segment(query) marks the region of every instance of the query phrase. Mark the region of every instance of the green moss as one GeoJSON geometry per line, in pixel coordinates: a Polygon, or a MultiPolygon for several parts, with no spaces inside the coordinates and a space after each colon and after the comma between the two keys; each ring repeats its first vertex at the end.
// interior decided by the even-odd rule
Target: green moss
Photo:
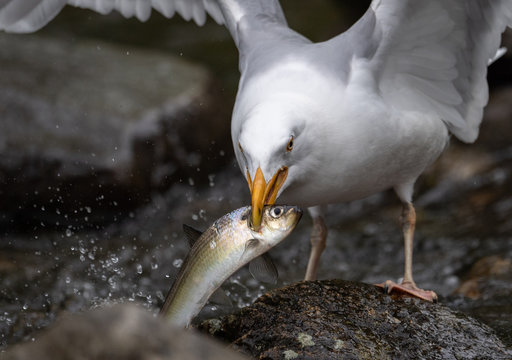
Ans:
{"type": "Polygon", "coordinates": [[[315,344],[316,343],[312,340],[312,336],[308,334],[304,333],[299,333],[297,338],[300,343],[301,343],[302,347],[310,346],[314,346],[315,344]]]}
{"type": "Polygon", "coordinates": [[[298,356],[298,355],[295,351],[291,350],[286,350],[283,352],[284,358],[286,360],[296,359],[298,356]]]}

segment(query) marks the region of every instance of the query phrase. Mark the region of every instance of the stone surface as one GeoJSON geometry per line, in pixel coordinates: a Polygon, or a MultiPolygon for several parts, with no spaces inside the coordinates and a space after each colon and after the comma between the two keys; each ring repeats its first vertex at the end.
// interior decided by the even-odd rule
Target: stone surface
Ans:
{"type": "Polygon", "coordinates": [[[91,359],[100,360],[104,359],[157,360],[242,360],[248,358],[231,350],[202,334],[171,327],[161,319],[154,316],[143,308],[132,305],[113,305],[115,306],[90,311],[80,314],[66,315],[44,333],[37,335],[34,342],[20,344],[10,349],[2,355],[2,359],[9,360],[69,360],[91,359]]]}
{"type": "Polygon", "coordinates": [[[450,305],[459,309],[482,321],[491,326],[505,343],[512,347],[512,253],[483,257],[472,265],[468,272],[463,275],[463,280],[460,286],[456,289],[455,293],[465,296],[467,299],[453,296],[450,305]]]}
{"type": "Polygon", "coordinates": [[[262,296],[252,305],[224,318],[221,322],[204,322],[202,327],[216,336],[233,343],[233,347],[260,359],[508,359],[512,357],[512,351],[506,347],[490,328],[469,317],[454,311],[445,306],[408,298],[391,298],[372,285],[335,280],[327,281],[302,282],[275,290],[262,296]]]}
{"type": "Polygon", "coordinates": [[[132,47],[70,38],[55,39],[33,35],[19,36],[0,33],[0,45],[4,50],[0,56],[0,193],[0,227],[68,225],[75,225],[78,221],[93,224],[109,222],[119,217],[123,211],[146,200],[152,190],[166,188],[171,183],[197,177],[197,169],[202,168],[202,182],[208,182],[207,174],[224,160],[218,155],[219,149],[232,147],[229,140],[229,116],[210,75],[205,69],[166,54],[132,47]]]}

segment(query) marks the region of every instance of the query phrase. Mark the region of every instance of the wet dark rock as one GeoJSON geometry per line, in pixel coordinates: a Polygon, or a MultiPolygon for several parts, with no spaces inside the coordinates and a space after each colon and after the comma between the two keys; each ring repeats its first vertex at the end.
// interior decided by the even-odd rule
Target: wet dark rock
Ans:
{"type": "Polygon", "coordinates": [[[259,298],[253,305],[225,318],[220,322],[205,322],[201,327],[218,337],[231,342],[234,348],[260,359],[507,359],[512,358],[512,350],[508,349],[489,327],[463,314],[456,312],[441,304],[434,304],[410,298],[390,298],[375,286],[338,280],[302,282],[272,291],[259,298]]]}
{"type": "Polygon", "coordinates": [[[508,291],[512,297],[512,283],[507,286],[511,289],[501,286],[496,289],[491,286],[491,279],[498,279],[502,277],[509,279],[512,279],[512,261],[501,256],[496,255],[482,258],[475,263],[465,277],[464,281],[458,288],[456,292],[472,299],[479,299],[479,298],[492,296],[495,294],[490,294],[491,289],[493,292],[500,291],[508,291]]]}
{"type": "Polygon", "coordinates": [[[47,38],[36,35],[17,36],[0,33],[0,46],[5,49],[0,56],[0,211],[0,228],[20,228],[30,229],[34,226],[82,226],[110,222],[121,217],[130,209],[146,201],[153,190],[161,190],[176,182],[189,181],[208,183],[208,173],[227,160],[218,152],[232,147],[229,141],[229,115],[219,91],[207,70],[164,53],[95,41],[47,38]]]}
{"type": "Polygon", "coordinates": [[[154,316],[143,308],[132,305],[117,305],[90,311],[80,314],[66,315],[44,333],[37,335],[35,342],[20,344],[11,348],[3,355],[1,359],[12,360],[31,360],[35,359],[44,360],[88,359],[175,360],[242,360],[248,358],[231,350],[202,334],[171,327],[163,320],[154,316]]]}
{"type": "Polygon", "coordinates": [[[512,254],[507,257],[502,255],[486,256],[476,261],[463,277],[463,281],[460,286],[456,289],[455,293],[464,296],[464,298],[451,297],[451,306],[460,310],[484,322],[493,328],[504,342],[512,348],[512,254]]]}

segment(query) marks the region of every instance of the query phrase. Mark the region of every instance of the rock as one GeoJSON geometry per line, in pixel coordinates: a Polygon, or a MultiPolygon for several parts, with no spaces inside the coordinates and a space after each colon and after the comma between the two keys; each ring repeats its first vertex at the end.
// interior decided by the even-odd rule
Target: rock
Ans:
{"type": "Polygon", "coordinates": [[[8,350],[2,359],[9,360],[32,360],[99,359],[196,360],[242,360],[248,358],[231,350],[202,334],[171,327],[163,320],[154,316],[140,307],[132,305],[117,305],[110,307],[89,311],[82,314],[69,314],[61,319],[52,327],[39,336],[33,343],[20,344],[8,350]]]}
{"type": "Polygon", "coordinates": [[[165,188],[171,183],[186,180],[208,182],[208,174],[226,161],[218,152],[231,147],[229,133],[229,114],[209,73],[204,69],[163,53],[96,41],[78,41],[74,38],[56,39],[32,35],[17,35],[0,34],[0,46],[5,49],[0,56],[0,227],[72,226],[79,222],[92,225],[113,221],[146,200],[151,191],[165,188]]]}
{"type": "MultiPolygon", "coordinates": [[[[504,258],[501,256],[495,255],[482,258],[474,264],[469,272],[465,277],[464,281],[455,292],[473,299],[478,299],[484,297],[488,297],[490,289],[487,289],[488,286],[492,285],[490,280],[494,278],[501,278],[501,277],[509,279],[509,290],[512,289],[512,260],[504,258]]],[[[504,290],[506,288],[500,287],[497,289],[491,289],[495,292],[504,290]]],[[[512,296],[512,293],[508,294],[512,296]]]]}
{"type": "Polygon", "coordinates": [[[201,329],[214,333],[216,337],[232,342],[234,348],[261,359],[510,359],[512,354],[490,328],[469,317],[443,306],[409,298],[391,298],[375,286],[338,280],[302,282],[272,291],[259,298],[253,305],[243,309],[238,313],[225,317],[220,324],[204,322],[201,329]]]}
{"type": "Polygon", "coordinates": [[[512,346],[512,298],[512,258],[501,255],[496,255],[492,256],[486,256],[475,262],[468,272],[463,277],[463,281],[454,293],[467,297],[463,299],[455,297],[452,301],[452,306],[482,321],[493,328],[504,342],[509,346],[512,346]]]}

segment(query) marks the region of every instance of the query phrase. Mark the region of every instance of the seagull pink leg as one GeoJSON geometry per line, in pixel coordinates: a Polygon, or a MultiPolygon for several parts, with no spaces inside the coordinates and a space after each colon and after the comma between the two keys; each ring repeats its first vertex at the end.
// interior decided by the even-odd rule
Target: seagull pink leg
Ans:
{"type": "Polygon", "coordinates": [[[413,242],[416,219],[416,212],[411,202],[403,202],[403,210],[401,218],[402,227],[404,239],[404,274],[402,283],[398,284],[390,280],[385,281],[383,284],[379,284],[376,286],[382,287],[389,294],[396,292],[402,293],[425,300],[434,302],[437,301],[437,296],[435,292],[428,290],[424,290],[417,287],[413,279],[412,272],[413,248],[413,242]]]}
{"type": "Polygon", "coordinates": [[[313,217],[313,227],[310,239],[311,245],[312,246],[305,276],[305,280],[316,280],[317,276],[317,271],[320,257],[326,245],[327,232],[327,228],[324,221],[322,216],[318,215],[313,217]]]}

